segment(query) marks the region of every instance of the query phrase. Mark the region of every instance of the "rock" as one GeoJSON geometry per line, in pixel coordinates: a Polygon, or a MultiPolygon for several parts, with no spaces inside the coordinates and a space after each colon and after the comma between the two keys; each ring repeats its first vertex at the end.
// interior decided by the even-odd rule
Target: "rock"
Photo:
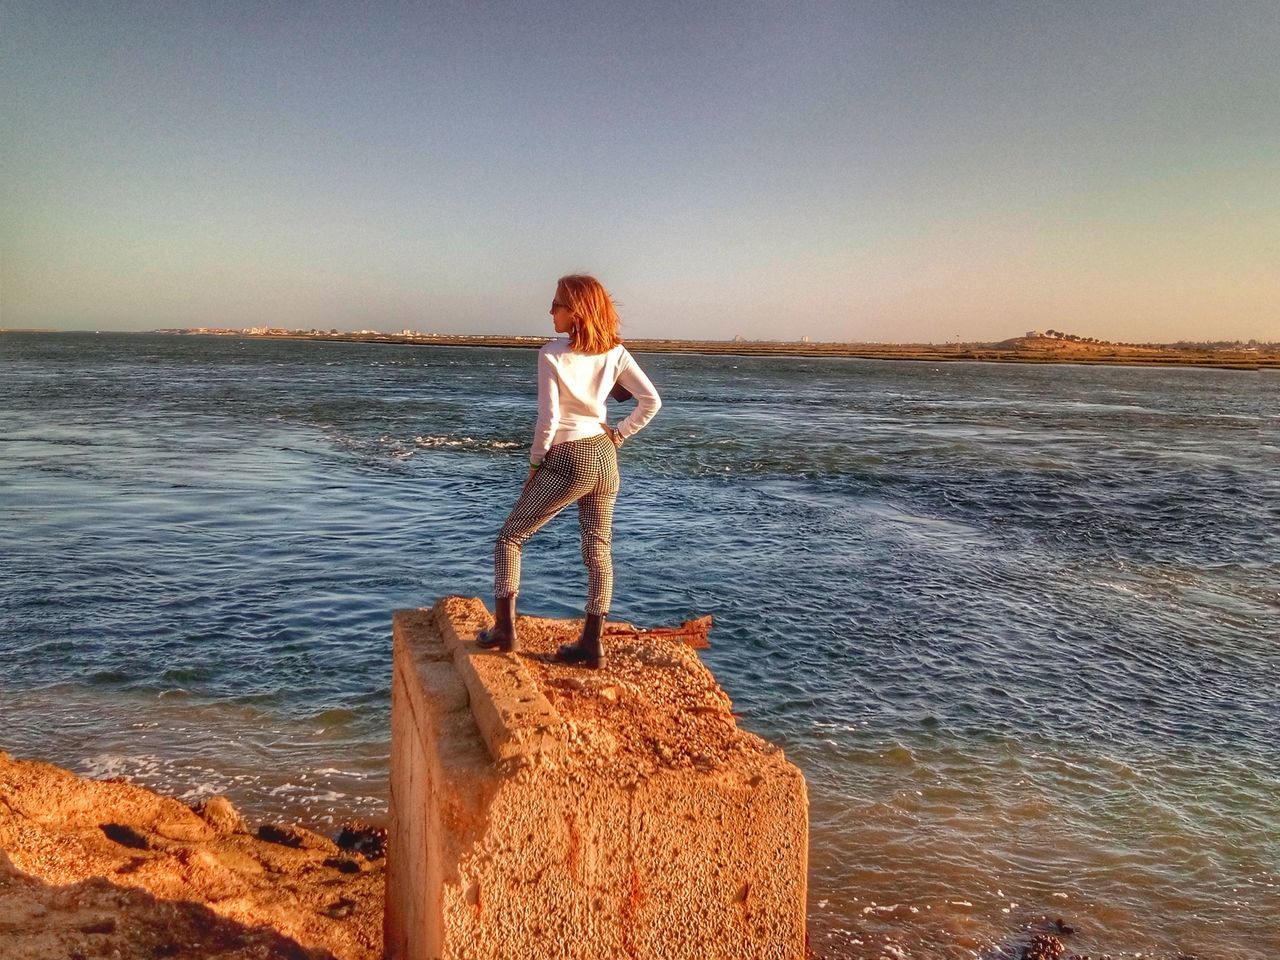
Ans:
{"type": "Polygon", "coordinates": [[[158,822],[152,828],[156,834],[163,838],[186,843],[205,841],[213,837],[215,832],[202,820],[192,817],[187,819],[158,822]]]}
{"type": "Polygon", "coordinates": [[[203,799],[192,805],[193,811],[218,834],[227,835],[249,832],[243,818],[226,797],[218,795],[203,799]]]}
{"type": "Polygon", "coordinates": [[[324,912],[329,916],[335,919],[344,919],[350,916],[355,906],[354,902],[346,898],[340,898],[324,908],[324,912]]]}
{"type": "Polygon", "coordinates": [[[259,827],[257,834],[258,838],[265,841],[297,849],[320,851],[330,854],[338,853],[338,847],[334,842],[319,834],[296,825],[284,824],[264,824],[259,827]]]}
{"type": "Polygon", "coordinates": [[[101,831],[111,840],[123,846],[134,849],[145,850],[154,848],[152,842],[144,835],[131,826],[117,823],[100,824],[101,831]]]}
{"type": "Polygon", "coordinates": [[[387,836],[387,828],[377,827],[361,821],[349,821],[343,824],[337,838],[337,846],[344,850],[358,852],[371,859],[380,859],[385,856],[387,836]]]}
{"type": "Polygon", "coordinates": [[[1021,960],[1058,960],[1065,955],[1066,949],[1062,941],[1054,936],[1046,934],[1037,934],[1032,938],[1031,942],[1023,951],[1021,960]]]}
{"type": "Polygon", "coordinates": [[[378,960],[383,956],[384,868],[352,853],[338,858],[358,866],[357,871],[319,868],[328,854],[304,847],[337,848],[321,835],[276,827],[272,843],[244,833],[223,834],[184,803],[129,784],[84,779],[47,764],[0,756],[0,890],[0,957],[4,960],[152,960],[156,958],[240,960],[378,960]],[[165,834],[206,838],[179,842],[165,834]]]}
{"type": "Polygon", "coordinates": [[[263,874],[264,870],[263,864],[253,857],[239,850],[224,846],[213,851],[214,855],[221,864],[228,869],[240,874],[255,876],[263,874]]]}
{"type": "Polygon", "coordinates": [[[362,870],[359,861],[353,859],[341,857],[330,857],[323,860],[323,865],[332,869],[335,869],[342,873],[358,873],[362,870]]]}

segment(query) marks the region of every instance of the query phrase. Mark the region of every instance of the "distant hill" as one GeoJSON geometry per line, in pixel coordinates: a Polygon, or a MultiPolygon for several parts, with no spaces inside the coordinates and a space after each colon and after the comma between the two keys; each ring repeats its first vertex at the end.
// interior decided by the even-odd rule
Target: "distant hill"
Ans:
{"type": "Polygon", "coordinates": [[[1032,337],[1027,336],[1012,338],[993,345],[997,349],[1008,350],[1024,353],[1058,356],[1097,356],[1123,354],[1127,356],[1160,354],[1168,352],[1169,347],[1127,344],[1041,335],[1032,337]]]}

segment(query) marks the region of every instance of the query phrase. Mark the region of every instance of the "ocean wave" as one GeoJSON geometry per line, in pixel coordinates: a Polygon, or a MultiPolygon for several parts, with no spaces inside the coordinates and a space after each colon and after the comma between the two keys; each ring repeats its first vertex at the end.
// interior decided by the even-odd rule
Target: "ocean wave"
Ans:
{"type": "Polygon", "coordinates": [[[413,438],[413,443],[418,447],[427,449],[444,448],[471,450],[504,450],[517,448],[526,445],[518,441],[483,439],[466,436],[445,436],[417,436],[413,438]]]}
{"type": "Polygon", "coordinates": [[[436,450],[463,452],[498,453],[527,446],[527,442],[505,439],[487,438],[461,434],[415,435],[404,437],[391,434],[384,434],[372,439],[328,430],[324,437],[336,447],[370,460],[408,461],[421,451],[436,450]]]}

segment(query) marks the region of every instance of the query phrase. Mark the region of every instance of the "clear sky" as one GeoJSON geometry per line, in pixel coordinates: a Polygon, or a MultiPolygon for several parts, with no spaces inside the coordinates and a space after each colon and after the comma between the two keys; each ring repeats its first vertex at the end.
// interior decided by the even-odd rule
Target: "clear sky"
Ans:
{"type": "Polygon", "coordinates": [[[625,335],[896,341],[992,340],[1046,327],[1116,340],[1280,339],[1280,2],[1181,2],[896,2],[460,3],[78,2],[7,0],[0,7],[0,326],[125,329],[211,324],[544,333],[555,277],[574,270],[597,273],[620,303],[625,335]]]}

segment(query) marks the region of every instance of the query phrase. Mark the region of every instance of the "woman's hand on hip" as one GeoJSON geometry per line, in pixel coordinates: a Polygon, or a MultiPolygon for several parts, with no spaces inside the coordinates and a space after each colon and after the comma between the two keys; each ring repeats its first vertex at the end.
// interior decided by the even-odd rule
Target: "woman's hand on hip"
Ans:
{"type": "Polygon", "coordinates": [[[615,448],[621,447],[623,439],[619,433],[605,422],[602,421],[601,424],[605,432],[609,437],[615,448]]]}

